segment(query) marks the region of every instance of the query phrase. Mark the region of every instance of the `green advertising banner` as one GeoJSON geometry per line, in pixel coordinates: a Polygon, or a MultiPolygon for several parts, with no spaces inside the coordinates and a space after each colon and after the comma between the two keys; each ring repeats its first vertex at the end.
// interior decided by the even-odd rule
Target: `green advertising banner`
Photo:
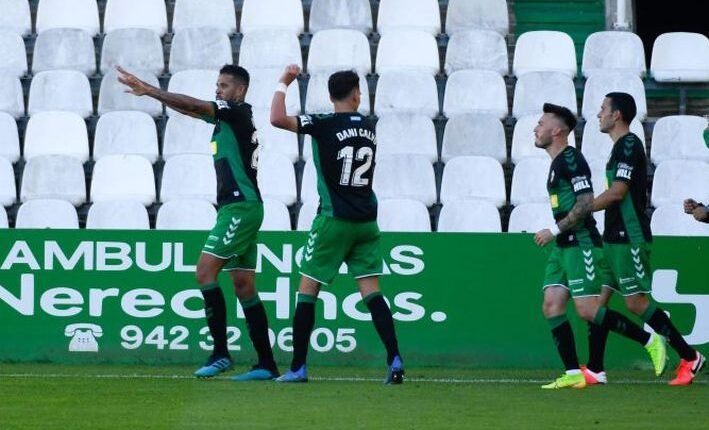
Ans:
{"type": "MultiPolygon", "coordinates": [[[[194,278],[194,268],[205,237],[204,232],[53,230],[3,230],[0,236],[0,361],[36,361],[118,363],[201,363],[212,348],[205,322],[202,299],[194,278]]],[[[476,367],[560,367],[547,325],[541,313],[541,283],[545,262],[551,248],[537,249],[530,234],[498,234],[383,234],[384,273],[380,284],[394,314],[402,353],[409,366],[436,365],[476,367]]],[[[653,294],[690,343],[709,353],[709,238],[661,238],[653,246],[653,294]]],[[[317,320],[309,357],[311,363],[370,366],[382,364],[385,354],[354,282],[344,266],[333,284],[324,288],[317,305],[317,320]]],[[[292,322],[305,232],[261,232],[256,283],[268,314],[274,348],[278,362],[287,363],[292,349],[292,322]]],[[[239,364],[249,364],[256,358],[246,332],[243,312],[234,298],[228,273],[219,278],[227,297],[230,349],[239,364]]],[[[607,355],[608,366],[650,366],[642,348],[611,334],[607,355]]],[[[573,317],[581,360],[586,358],[586,326],[573,317]]],[[[622,301],[615,297],[613,307],[622,309],[622,301]]]]}

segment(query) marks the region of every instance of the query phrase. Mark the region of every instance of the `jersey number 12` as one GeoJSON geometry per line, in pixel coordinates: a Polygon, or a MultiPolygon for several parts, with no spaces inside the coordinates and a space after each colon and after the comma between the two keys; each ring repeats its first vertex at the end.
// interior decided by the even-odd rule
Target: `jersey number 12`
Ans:
{"type": "Polygon", "coordinates": [[[354,155],[354,148],[351,146],[347,146],[339,150],[337,160],[343,159],[342,172],[341,171],[340,185],[358,187],[363,187],[369,185],[369,179],[361,177],[370,169],[372,164],[373,152],[372,148],[368,147],[361,147],[354,155]],[[352,174],[353,160],[366,161],[361,166],[355,169],[354,174],[352,174]]]}

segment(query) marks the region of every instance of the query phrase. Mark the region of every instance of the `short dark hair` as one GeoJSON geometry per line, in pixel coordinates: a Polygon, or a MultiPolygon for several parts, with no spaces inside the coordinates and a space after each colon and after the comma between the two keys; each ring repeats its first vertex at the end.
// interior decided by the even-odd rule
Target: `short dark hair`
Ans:
{"type": "Polygon", "coordinates": [[[328,88],[330,96],[337,101],[345,99],[353,90],[359,86],[359,77],[356,72],[349,70],[345,71],[339,71],[330,75],[328,82],[328,88]]]}
{"type": "Polygon", "coordinates": [[[637,108],[634,99],[630,94],[622,92],[612,92],[605,95],[610,101],[610,106],[613,111],[619,111],[623,120],[627,123],[630,124],[637,114],[637,108]]]}
{"type": "Polygon", "coordinates": [[[250,76],[248,72],[245,68],[235,65],[231,64],[227,64],[220,69],[219,74],[227,74],[232,76],[236,81],[248,86],[250,82],[250,76]]]}
{"type": "Polygon", "coordinates": [[[543,106],[543,112],[552,114],[563,121],[566,126],[567,126],[571,132],[575,129],[577,122],[576,116],[567,108],[565,107],[549,103],[545,103],[543,106]]]}

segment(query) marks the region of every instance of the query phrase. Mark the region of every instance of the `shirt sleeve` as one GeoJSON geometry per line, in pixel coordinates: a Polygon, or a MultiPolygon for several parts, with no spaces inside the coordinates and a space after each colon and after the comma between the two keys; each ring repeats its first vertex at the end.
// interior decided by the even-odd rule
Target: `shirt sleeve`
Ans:
{"type": "Polygon", "coordinates": [[[578,151],[574,151],[573,157],[567,158],[566,168],[569,182],[571,183],[574,194],[578,196],[579,195],[587,193],[593,193],[590,168],[584,157],[582,157],[578,151]]]}
{"type": "Polygon", "coordinates": [[[215,101],[217,102],[213,102],[215,114],[213,119],[229,122],[237,122],[249,118],[248,109],[237,103],[220,100],[215,101]]]}
{"type": "Polygon", "coordinates": [[[306,134],[313,135],[316,129],[317,117],[313,115],[304,114],[297,116],[298,128],[298,134],[306,134]]]}
{"type": "Polygon", "coordinates": [[[637,145],[637,139],[631,136],[626,136],[614,149],[615,174],[614,181],[631,182],[639,164],[639,158],[644,156],[644,154],[640,154],[641,149],[641,145],[637,145]]]}

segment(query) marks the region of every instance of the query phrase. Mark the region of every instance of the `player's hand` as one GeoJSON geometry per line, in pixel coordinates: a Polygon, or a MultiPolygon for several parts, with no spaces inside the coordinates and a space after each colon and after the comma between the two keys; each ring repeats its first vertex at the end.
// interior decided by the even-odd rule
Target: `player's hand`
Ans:
{"type": "Polygon", "coordinates": [[[300,74],[301,70],[299,66],[294,64],[289,64],[285,69],[279,81],[287,85],[293,82],[297,77],[300,74]]]}
{"type": "Polygon", "coordinates": [[[542,247],[554,240],[554,236],[550,230],[548,229],[544,229],[539,231],[535,234],[534,240],[537,245],[541,247],[542,247]]]}
{"type": "Polygon", "coordinates": [[[118,81],[124,85],[128,86],[130,89],[124,91],[127,93],[133,94],[137,96],[141,96],[146,94],[150,91],[150,86],[146,83],[124,69],[117,64],[116,69],[118,72],[118,81]]]}
{"type": "Polygon", "coordinates": [[[693,217],[698,221],[706,221],[709,217],[709,210],[707,207],[703,206],[698,206],[698,204],[692,212],[693,217]]]}
{"type": "Polygon", "coordinates": [[[685,213],[690,214],[692,214],[699,205],[698,204],[695,200],[691,199],[688,199],[684,200],[684,209],[685,213]]]}

